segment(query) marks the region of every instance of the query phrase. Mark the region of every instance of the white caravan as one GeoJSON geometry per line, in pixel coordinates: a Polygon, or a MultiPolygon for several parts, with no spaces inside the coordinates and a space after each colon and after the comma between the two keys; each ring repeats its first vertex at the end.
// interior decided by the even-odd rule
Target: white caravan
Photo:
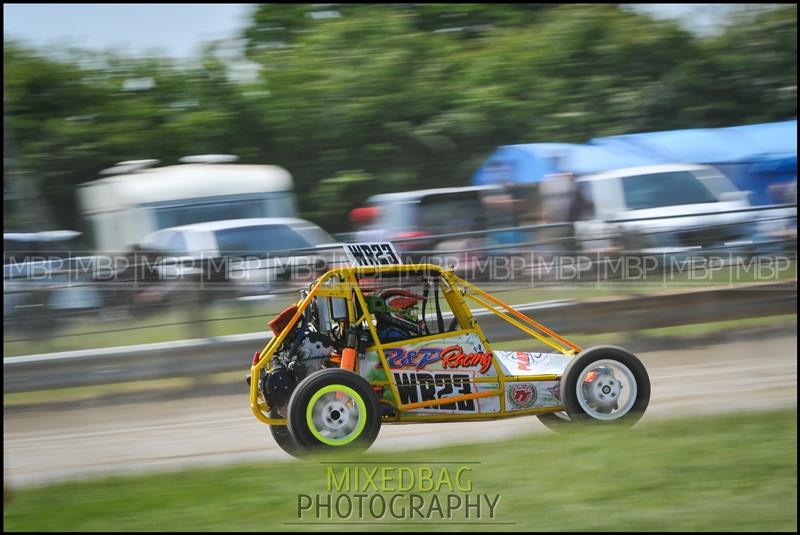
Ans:
{"type": "Polygon", "coordinates": [[[288,171],[278,166],[234,164],[236,156],[220,155],[203,155],[181,158],[183,164],[159,167],[154,167],[158,160],[142,160],[123,162],[100,173],[109,176],[78,186],[78,201],[83,216],[88,222],[88,233],[96,251],[107,252],[126,252],[139,243],[143,237],[160,229],[202,222],[234,219],[271,217],[296,217],[296,210],[292,178],[288,171]]]}

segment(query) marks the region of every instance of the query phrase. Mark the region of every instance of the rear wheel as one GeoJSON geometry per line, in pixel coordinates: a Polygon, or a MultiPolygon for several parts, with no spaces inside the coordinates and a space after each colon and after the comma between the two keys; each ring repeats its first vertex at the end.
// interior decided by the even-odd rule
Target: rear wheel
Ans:
{"type": "Polygon", "coordinates": [[[637,357],[623,349],[615,346],[595,346],[584,351],[573,359],[567,367],[561,379],[562,400],[568,417],[576,423],[593,423],[604,422],[627,426],[632,426],[642,417],[649,403],[650,395],[650,381],[645,367],[637,357]]]}
{"type": "Polygon", "coordinates": [[[307,452],[344,449],[367,450],[376,439],[381,425],[381,410],[379,400],[367,381],[355,373],[336,368],[319,371],[307,377],[296,387],[289,401],[288,410],[289,431],[297,444],[307,452]]]}

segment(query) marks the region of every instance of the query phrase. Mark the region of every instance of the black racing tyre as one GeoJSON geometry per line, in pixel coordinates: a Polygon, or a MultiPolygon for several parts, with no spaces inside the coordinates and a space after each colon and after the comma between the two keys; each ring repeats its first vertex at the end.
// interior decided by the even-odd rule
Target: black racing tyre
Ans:
{"type": "Polygon", "coordinates": [[[575,422],[563,411],[555,413],[549,413],[538,415],[537,416],[541,423],[553,431],[560,432],[564,432],[573,429],[575,426],[575,422]]]}
{"type": "Polygon", "coordinates": [[[643,415],[649,403],[651,390],[649,376],[642,362],[632,354],[622,348],[614,346],[595,346],[585,350],[579,354],[569,363],[562,376],[560,388],[562,399],[567,415],[576,423],[611,423],[628,427],[634,425],[643,415]]]}
{"type": "Polygon", "coordinates": [[[377,438],[381,424],[381,410],[378,397],[365,379],[353,372],[336,368],[331,368],[314,373],[299,383],[292,394],[288,406],[288,428],[297,444],[308,452],[330,451],[344,449],[367,450],[377,438]]]}
{"type": "MultiPolygon", "coordinates": [[[[295,441],[291,434],[287,425],[269,425],[270,431],[273,438],[280,448],[290,455],[297,458],[304,458],[303,450],[295,441]]],[[[282,418],[275,407],[270,410],[270,418],[282,418]]]]}

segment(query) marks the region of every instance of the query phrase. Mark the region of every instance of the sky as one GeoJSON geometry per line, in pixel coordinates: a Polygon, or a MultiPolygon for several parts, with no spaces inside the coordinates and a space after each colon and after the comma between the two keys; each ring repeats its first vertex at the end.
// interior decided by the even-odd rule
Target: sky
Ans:
{"type": "MultiPolygon", "coordinates": [[[[234,38],[245,25],[255,4],[4,4],[4,35],[22,39],[34,45],[69,45],[97,50],[112,49],[137,55],[157,50],[166,55],[178,58],[189,58],[198,52],[202,43],[217,39],[234,38]]],[[[718,26],[721,16],[732,7],[718,4],[628,4],[633,8],[658,17],[678,18],[689,28],[702,33],[712,32],[718,26]]]]}
{"type": "Polygon", "coordinates": [[[198,52],[202,43],[217,39],[236,37],[238,31],[244,27],[254,4],[4,4],[4,36],[20,38],[34,45],[51,45],[68,44],[84,48],[102,50],[110,48],[135,54],[158,50],[168,56],[183,58],[190,57],[198,52]]]}

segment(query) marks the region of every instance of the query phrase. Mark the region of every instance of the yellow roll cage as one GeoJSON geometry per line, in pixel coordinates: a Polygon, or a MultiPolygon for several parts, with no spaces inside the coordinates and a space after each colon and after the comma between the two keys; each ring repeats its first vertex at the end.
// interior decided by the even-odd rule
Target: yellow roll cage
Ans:
{"type": "MultiPolygon", "coordinates": [[[[395,381],[370,381],[371,386],[378,387],[389,386],[395,402],[381,401],[390,404],[396,409],[394,416],[384,417],[384,423],[495,419],[506,417],[557,412],[564,407],[549,407],[510,411],[505,410],[505,383],[525,381],[552,381],[561,379],[559,374],[506,376],[493,353],[489,342],[467,304],[467,299],[475,302],[533,338],[546,344],[566,356],[575,356],[582,348],[516,310],[495,297],[455,275],[452,271],[433,264],[398,264],[377,266],[343,267],[330,270],[315,281],[308,292],[298,303],[297,310],[287,325],[294,326],[315,297],[336,297],[347,299],[348,321],[352,324],[367,323],[373,344],[367,349],[376,352],[388,379],[393,377],[382,345],[372,321],[367,304],[358,282],[359,277],[377,276],[383,273],[421,272],[429,275],[437,274],[444,283],[442,292],[460,328],[456,331],[412,338],[402,341],[406,344],[437,339],[454,334],[476,333],[488,352],[492,353],[492,363],[497,371],[497,376],[476,377],[473,382],[499,383],[500,388],[403,405],[395,381]],[[500,409],[498,413],[430,415],[406,414],[409,410],[466,400],[493,396],[500,396],[500,409]],[[357,300],[362,314],[357,319],[353,299],[357,300]]],[[[269,417],[270,408],[258,388],[261,370],[270,364],[272,355],[283,343],[291,328],[287,327],[278,335],[270,339],[251,367],[250,396],[250,407],[256,417],[267,425],[287,425],[286,419],[269,417]]]]}

